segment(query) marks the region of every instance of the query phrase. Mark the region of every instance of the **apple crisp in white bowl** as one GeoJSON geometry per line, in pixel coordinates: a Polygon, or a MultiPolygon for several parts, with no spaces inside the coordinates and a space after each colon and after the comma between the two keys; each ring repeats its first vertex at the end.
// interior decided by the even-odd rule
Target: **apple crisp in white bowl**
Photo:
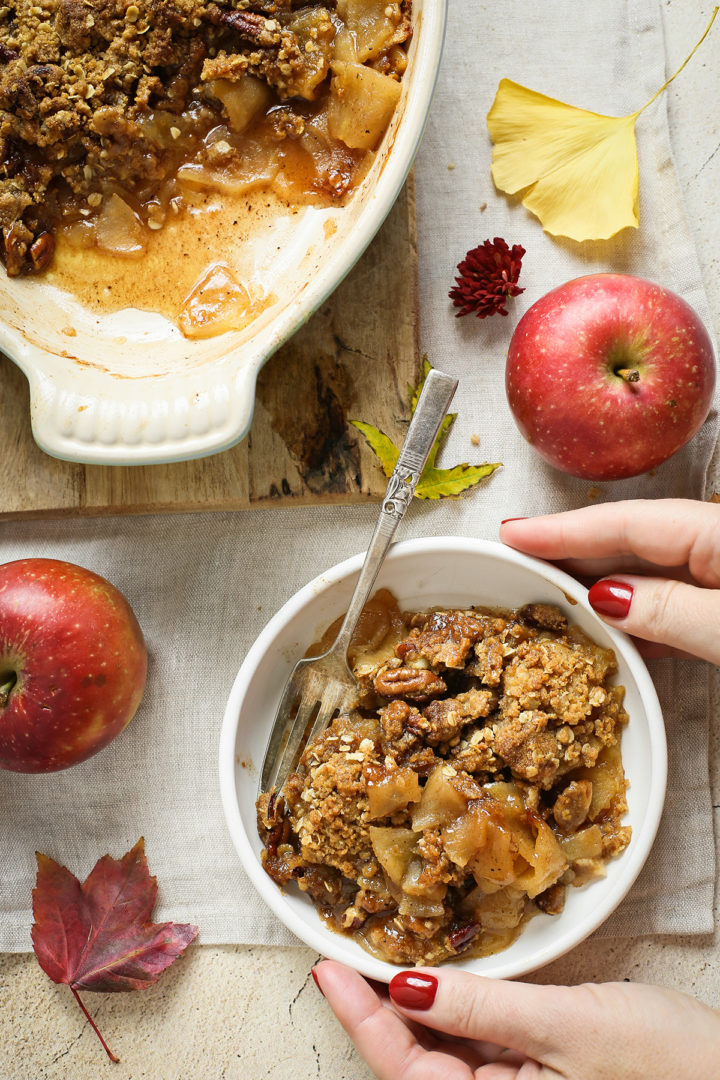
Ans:
{"type": "MultiPolygon", "coordinates": [[[[489,956],[459,956],[451,962],[481,975],[506,978],[525,974],[558,958],[594,931],[620,903],[640,872],[653,843],[662,812],[666,781],[666,748],[664,727],[656,692],[643,662],[631,640],[601,622],[587,603],[587,590],[564,572],[496,543],[470,539],[436,537],[396,544],[389,553],[376,586],[391,590],[403,611],[427,611],[433,608],[505,610],[521,608],[525,605],[553,605],[596,646],[614,651],[618,669],[609,682],[625,688],[623,705],[630,719],[622,730],[621,751],[627,785],[627,810],[621,825],[632,830],[628,847],[605,864],[606,875],[565,890],[565,904],[559,914],[534,913],[508,947],[489,956]]],[[[367,976],[389,982],[398,966],[367,952],[354,937],[330,929],[307,894],[292,883],[282,890],[262,867],[264,845],[259,836],[256,806],[259,772],[273,719],[286,677],[294,664],[345,610],[364,556],[358,555],[324,573],[293,596],[265,627],[240,669],[225,711],[220,747],[220,781],[222,801],[231,836],[247,874],[268,906],[297,937],[321,954],[350,965],[367,976]]]]}

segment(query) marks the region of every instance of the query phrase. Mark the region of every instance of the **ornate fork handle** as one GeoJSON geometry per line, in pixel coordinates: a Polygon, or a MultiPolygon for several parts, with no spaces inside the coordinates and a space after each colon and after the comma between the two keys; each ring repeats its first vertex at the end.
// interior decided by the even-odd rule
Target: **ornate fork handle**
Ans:
{"type": "Polygon", "coordinates": [[[437,370],[432,370],[426,379],[397,462],[388,483],[377,526],[370,542],[360,574],[344,620],[332,649],[346,652],[358,619],[373,586],[380,568],[396,531],[412,500],[423,469],[439,431],[457,386],[457,380],[437,370]]]}
{"type": "Polygon", "coordinates": [[[407,454],[403,458],[399,458],[389,480],[382,507],[382,512],[393,516],[401,520],[410,504],[421,475],[424,464],[417,455],[411,455],[418,460],[414,461],[407,460],[412,456],[407,454]]]}

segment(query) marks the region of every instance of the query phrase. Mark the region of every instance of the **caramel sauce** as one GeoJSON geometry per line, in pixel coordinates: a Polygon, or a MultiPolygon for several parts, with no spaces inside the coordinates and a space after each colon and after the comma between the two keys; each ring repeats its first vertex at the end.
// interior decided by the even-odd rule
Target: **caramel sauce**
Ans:
{"type": "Polygon", "coordinates": [[[252,294],[254,269],[244,253],[253,229],[287,211],[287,206],[269,194],[232,198],[192,192],[185,204],[160,231],[145,230],[145,249],[141,258],[124,258],[93,246],[85,248],[73,246],[59,231],[55,260],[46,277],[50,283],[76,296],[80,303],[98,313],[106,314],[128,307],[157,312],[175,322],[198,281],[211,265],[218,262],[231,266],[236,279],[252,294]]]}

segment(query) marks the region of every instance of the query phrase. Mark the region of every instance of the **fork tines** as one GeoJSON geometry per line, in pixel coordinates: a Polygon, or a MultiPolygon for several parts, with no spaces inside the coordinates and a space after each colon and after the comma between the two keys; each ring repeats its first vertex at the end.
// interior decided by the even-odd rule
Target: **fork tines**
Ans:
{"type": "Polygon", "coordinates": [[[295,770],[306,747],[317,735],[329,725],[347,702],[348,688],[342,681],[331,680],[313,668],[312,662],[308,660],[299,664],[289,679],[277,710],[263,765],[261,780],[261,791],[268,792],[274,790],[279,793],[290,775],[295,770]]]}

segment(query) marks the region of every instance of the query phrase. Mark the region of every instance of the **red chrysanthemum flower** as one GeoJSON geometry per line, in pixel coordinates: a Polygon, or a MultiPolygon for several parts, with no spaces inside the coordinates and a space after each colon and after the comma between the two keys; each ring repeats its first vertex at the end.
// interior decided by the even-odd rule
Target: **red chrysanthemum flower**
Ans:
{"type": "Polygon", "coordinates": [[[459,263],[455,287],[451,289],[449,296],[455,306],[461,308],[456,318],[474,312],[479,319],[498,313],[505,316],[509,313],[504,305],[507,298],[516,296],[524,291],[517,283],[525,250],[521,245],[515,245],[510,249],[504,239],[497,237],[492,241],[487,240],[481,245],[469,251],[463,261],[459,263]]]}

